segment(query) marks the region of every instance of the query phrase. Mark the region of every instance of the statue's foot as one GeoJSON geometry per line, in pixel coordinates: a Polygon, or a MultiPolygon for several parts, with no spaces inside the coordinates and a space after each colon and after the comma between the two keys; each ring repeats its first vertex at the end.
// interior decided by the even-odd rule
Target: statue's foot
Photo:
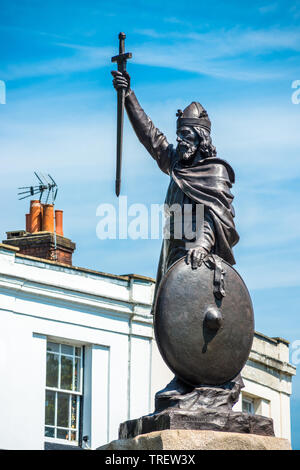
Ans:
{"type": "Polygon", "coordinates": [[[171,396],[182,395],[190,392],[193,391],[194,387],[189,385],[185,383],[180,379],[176,376],[174,376],[174,377],[169,384],[167,384],[165,388],[156,393],[156,398],[169,397],[171,396]]]}

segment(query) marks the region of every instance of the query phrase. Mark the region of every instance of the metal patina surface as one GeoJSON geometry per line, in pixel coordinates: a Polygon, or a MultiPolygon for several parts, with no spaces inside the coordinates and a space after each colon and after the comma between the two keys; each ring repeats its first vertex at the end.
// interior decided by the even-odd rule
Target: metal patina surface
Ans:
{"type": "MultiPolygon", "coordinates": [[[[216,286],[220,285],[220,280],[216,279],[216,270],[207,259],[198,269],[192,269],[182,257],[169,269],[161,283],[156,300],[154,328],[157,342],[162,357],[171,370],[180,378],[187,383],[194,386],[205,385],[220,385],[233,379],[240,372],[247,360],[252,344],[254,332],[254,319],[252,303],[247,289],[240,275],[226,262],[222,260],[221,295],[217,295],[216,286]]],[[[215,260],[220,264],[221,258],[214,256],[215,260]]]]}

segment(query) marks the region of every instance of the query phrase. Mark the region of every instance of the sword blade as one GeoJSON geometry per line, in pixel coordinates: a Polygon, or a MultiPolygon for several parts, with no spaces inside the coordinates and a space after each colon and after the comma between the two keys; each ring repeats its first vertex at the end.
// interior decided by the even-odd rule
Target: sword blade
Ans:
{"type": "MultiPolygon", "coordinates": [[[[123,129],[124,117],[125,93],[125,89],[119,89],[117,97],[117,141],[116,164],[116,173],[115,190],[117,197],[119,196],[121,187],[121,180],[122,158],[123,129]]],[[[111,62],[117,62],[119,72],[124,73],[126,70],[126,61],[132,57],[132,53],[125,53],[125,41],[126,35],[123,33],[119,33],[119,55],[111,58],[111,62]]]]}
{"type": "Polygon", "coordinates": [[[118,90],[117,113],[117,142],[116,163],[117,161],[116,169],[116,173],[115,190],[117,197],[119,197],[121,186],[121,180],[122,158],[122,154],[123,134],[124,112],[125,94],[125,90],[121,89],[122,90],[118,90]]]}

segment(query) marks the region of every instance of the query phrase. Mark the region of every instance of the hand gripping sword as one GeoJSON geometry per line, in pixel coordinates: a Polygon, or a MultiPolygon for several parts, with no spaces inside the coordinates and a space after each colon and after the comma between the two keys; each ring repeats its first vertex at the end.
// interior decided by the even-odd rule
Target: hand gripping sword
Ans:
{"type": "MultiPolygon", "coordinates": [[[[123,134],[124,110],[125,94],[125,89],[118,89],[117,114],[117,136],[116,169],[116,175],[115,190],[117,197],[120,195],[121,180],[122,150],[123,134]]],[[[113,62],[117,62],[118,71],[122,73],[126,71],[126,63],[128,59],[132,58],[132,53],[125,53],[125,41],[126,35],[121,32],[118,37],[119,37],[119,55],[112,57],[111,60],[113,62]]]]}

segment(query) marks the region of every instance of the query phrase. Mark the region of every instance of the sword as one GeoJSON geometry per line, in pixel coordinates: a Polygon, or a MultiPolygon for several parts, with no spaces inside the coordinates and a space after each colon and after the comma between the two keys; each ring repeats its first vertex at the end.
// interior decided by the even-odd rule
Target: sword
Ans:
{"type": "MultiPolygon", "coordinates": [[[[121,182],[122,151],[123,133],[124,112],[125,90],[123,89],[118,90],[117,107],[117,140],[116,163],[116,175],[115,190],[117,197],[120,195],[121,182]]],[[[118,71],[122,73],[126,71],[126,63],[128,59],[132,58],[132,53],[125,53],[125,41],[126,35],[121,32],[118,37],[119,37],[119,55],[112,57],[111,60],[113,62],[117,62],[118,71]]]]}

